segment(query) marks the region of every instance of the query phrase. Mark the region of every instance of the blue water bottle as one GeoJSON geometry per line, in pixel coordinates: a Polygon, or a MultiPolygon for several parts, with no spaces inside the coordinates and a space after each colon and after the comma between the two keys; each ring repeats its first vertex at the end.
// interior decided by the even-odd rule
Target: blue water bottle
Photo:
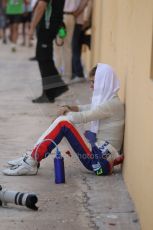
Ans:
{"type": "Polygon", "coordinates": [[[58,184],[65,183],[65,174],[64,163],[64,159],[61,154],[61,152],[57,149],[55,158],[54,159],[54,167],[55,179],[55,183],[58,184]]]}

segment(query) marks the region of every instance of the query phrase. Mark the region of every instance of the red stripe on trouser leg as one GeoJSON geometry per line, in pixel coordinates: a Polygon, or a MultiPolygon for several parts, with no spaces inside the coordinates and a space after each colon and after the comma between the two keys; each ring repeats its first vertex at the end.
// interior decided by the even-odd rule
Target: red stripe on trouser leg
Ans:
{"type": "MultiPolygon", "coordinates": [[[[61,131],[62,127],[64,127],[64,126],[70,129],[70,130],[74,135],[81,145],[88,157],[92,158],[92,154],[90,150],[87,146],[83,139],[77,130],[74,125],[69,122],[65,120],[64,121],[60,121],[52,131],[47,135],[46,136],[43,140],[48,139],[52,139],[53,141],[56,137],[61,131]]],[[[38,146],[35,147],[32,152],[31,156],[38,161],[41,161],[44,157],[46,153],[48,150],[48,148],[51,143],[50,141],[44,141],[46,142],[42,142],[38,149],[37,148],[38,146]],[[37,150],[37,154],[36,151],[37,150]]],[[[64,137],[64,134],[63,135],[64,137]]]]}

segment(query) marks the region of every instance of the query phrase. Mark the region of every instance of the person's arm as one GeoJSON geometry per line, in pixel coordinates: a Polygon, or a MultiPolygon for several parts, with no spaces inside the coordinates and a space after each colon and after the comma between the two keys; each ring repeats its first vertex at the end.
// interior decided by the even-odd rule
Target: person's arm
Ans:
{"type": "Polygon", "coordinates": [[[84,15],[84,19],[83,30],[87,29],[85,28],[90,28],[91,26],[91,18],[92,12],[93,0],[88,0],[88,3],[85,9],[84,15]]]}
{"type": "Polygon", "coordinates": [[[69,112],[79,112],[86,111],[90,110],[91,104],[88,104],[84,105],[77,105],[73,106],[69,105],[65,105],[60,108],[58,112],[58,115],[65,115],[69,112]]]}
{"type": "Polygon", "coordinates": [[[102,120],[111,116],[112,116],[112,112],[110,103],[104,103],[106,104],[101,105],[96,108],[86,111],[80,112],[71,112],[67,113],[67,115],[74,124],[87,123],[92,121],[101,120],[102,120]]]}
{"type": "Polygon", "coordinates": [[[91,14],[93,5],[93,0],[88,0],[88,2],[87,6],[85,10],[84,17],[84,21],[89,21],[90,19],[91,14]]]}
{"type": "Polygon", "coordinates": [[[87,111],[90,110],[91,106],[91,104],[86,104],[84,105],[78,105],[79,112],[87,111]]]}
{"type": "Polygon", "coordinates": [[[2,5],[3,9],[5,9],[7,4],[7,0],[2,0],[2,5]]]}
{"type": "Polygon", "coordinates": [[[32,39],[33,38],[33,34],[36,28],[36,27],[40,21],[41,19],[42,18],[47,6],[47,1],[39,0],[35,9],[33,17],[31,24],[31,26],[29,34],[29,39],[32,39]]]}

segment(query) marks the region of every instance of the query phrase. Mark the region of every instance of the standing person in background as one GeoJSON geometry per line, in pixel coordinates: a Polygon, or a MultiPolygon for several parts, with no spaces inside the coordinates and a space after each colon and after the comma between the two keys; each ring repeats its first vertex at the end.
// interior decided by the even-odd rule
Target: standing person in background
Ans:
{"type": "Polygon", "coordinates": [[[23,3],[28,4],[28,0],[5,0],[7,4],[6,7],[6,13],[9,20],[10,26],[10,32],[11,48],[12,52],[16,52],[16,45],[18,37],[18,30],[19,24],[21,21],[21,16],[23,12],[23,3]]]}
{"type": "Polygon", "coordinates": [[[6,23],[5,8],[5,4],[4,0],[0,1],[0,40],[2,38],[3,39],[3,43],[6,44],[7,40],[6,42],[6,36],[5,31],[6,27],[6,23]]]}
{"type": "Polygon", "coordinates": [[[82,40],[81,42],[83,27],[84,29],[84,23],[87,23],[85,22],[84,21],[84,15],[86,7],[89,1],[90,0],[81,0],[80,4],[78,8],[73,14],[75,18],[75,23],[73,35],[72,40],[72,79],[71,83],[82,82],[84,79],[84,73],[82,64],[81,60],[81,56],[82,40]]]}
{"type": "Polygon", "coordinates": [[[92,14],[93,0],[88,0],[88,3],[84,12],[84,22],[82,30],[81,40],[81,44],[83,45],[87,45],[90,50],[91,47],[91,31],[89,35],[88,30],[91,30],[92,24],[92,14]]]}
{"type": "Polygon", "coordinates": [[[53,58],[53,42],[57,35],[58,31],[63,19],[64,0],[38,0],[37,6],[36,6],[33,18],[29,35],[29,39],[33,39],[33,34],[37,26],[37,38],[36,57],[38,62],[41,75],[42,79],[43,91],[41,96],[33,100],[34,103],[54,102],[55,98],[68,90],[67,86],[62,80],[55,66],[53,58]]]}
{"type": "MultiPolygon", "coordinates": [[[[23,40],[22,45],[25,46],[26,44],[26,32],[30,29],[30,25],[32,17],[32,0],[29,0],[29,2],[26,6],[25,2],[23,5],[23,12],[21,21],[22,23],[22,32],[23,40]]],[[[29,43],[28,46],[31,47],[32,45],[31,41],[29,39],[29,43]]]]}
{"type": "Polygon", "coordinates": [[[54,57],[56,66],[63,76],[68,80],[70,80],[72,76],[72,49],[71,45],[72,41],[72,37],[74,29],[74,23],[75,23],[73,14],[77,9],[79,7],[81,0],[65,0],[64,11],[64,22],[66,27],[67,33],[67,35],[65,39],[64,40],[64,44],[61,46],[54,45],[55,51],[54,57]]]}
{"type": "MultiPolygon", "coordinates": [[[[32,14],[32,19],[33,17],[34,11],[37,5],[38,0],[31,0],[32,14]]],[[[36,49],[35,51],[35,56],[30,58],[29,57],[29,61],[37,61],[36,54],[36,49]]],[[[31,43],[30,39],[29,42],[30,43],[31,43]]],[[[37,33],[36,36],[37,38],[37,33]]]]}

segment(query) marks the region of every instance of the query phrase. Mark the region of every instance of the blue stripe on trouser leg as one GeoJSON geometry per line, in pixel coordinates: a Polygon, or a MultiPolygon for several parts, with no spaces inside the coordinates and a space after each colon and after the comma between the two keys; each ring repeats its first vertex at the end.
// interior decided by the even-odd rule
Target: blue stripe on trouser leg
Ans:
{"type": "MultiPolygon", "coordinates": [[[[55,137],[54,136],[54,141],[58,144],[60,143],[63,137],[67,137],[66,138],[71,146],[72,148],[75,152],[79,158],[81,162],[88,170],[93,171],[93,166],[92,168],[93,162],[94,164],[96,159],[96,162],[98,158],[98,160],[102,168],[103,175],[105,175],[109,174],[109,165],[108,161],[97,157],[98,156],[94,154],[95,152],[96,151],[92,151],[93,153],[93,159],[92,159],[88,156],[79,140],[79,138],[77,138],[77,135],[74,135],[70,128],[65,125],[61,125],[60,127],[59,125],[59,129],[55,137]]],[[[48,147],[48,151],[46,152],[51,152],[55,147],[53,143],[51,143],[48,147]]],[[[100,151],[99,149],[98,153],[100,151]]],[[[44,155],[47,156],[47,155],[48,154],[44,155]]],[[[95,153],[97,154],[97,152],[95,153]]],[[[100,153],[101,155],[101,152],[100,153]]]]}
{"type": "MultiPolygon", "coordinates": [[[[89,170],[93,171],[92,166],[92,159],[88,157],[88,156],[84,150],[81,144],[78,140],[77,138],[68,127],[65,126],[61,127],[60,131],[57,135],[54,140],[56,144],[59,144],[64,136],[68,141],[72,148],[79,158],[82,164],[89,170]]],[[[48,152],[50,152],[55,148],[54,144],[50,144],[48,150],[48,152]]]]}

